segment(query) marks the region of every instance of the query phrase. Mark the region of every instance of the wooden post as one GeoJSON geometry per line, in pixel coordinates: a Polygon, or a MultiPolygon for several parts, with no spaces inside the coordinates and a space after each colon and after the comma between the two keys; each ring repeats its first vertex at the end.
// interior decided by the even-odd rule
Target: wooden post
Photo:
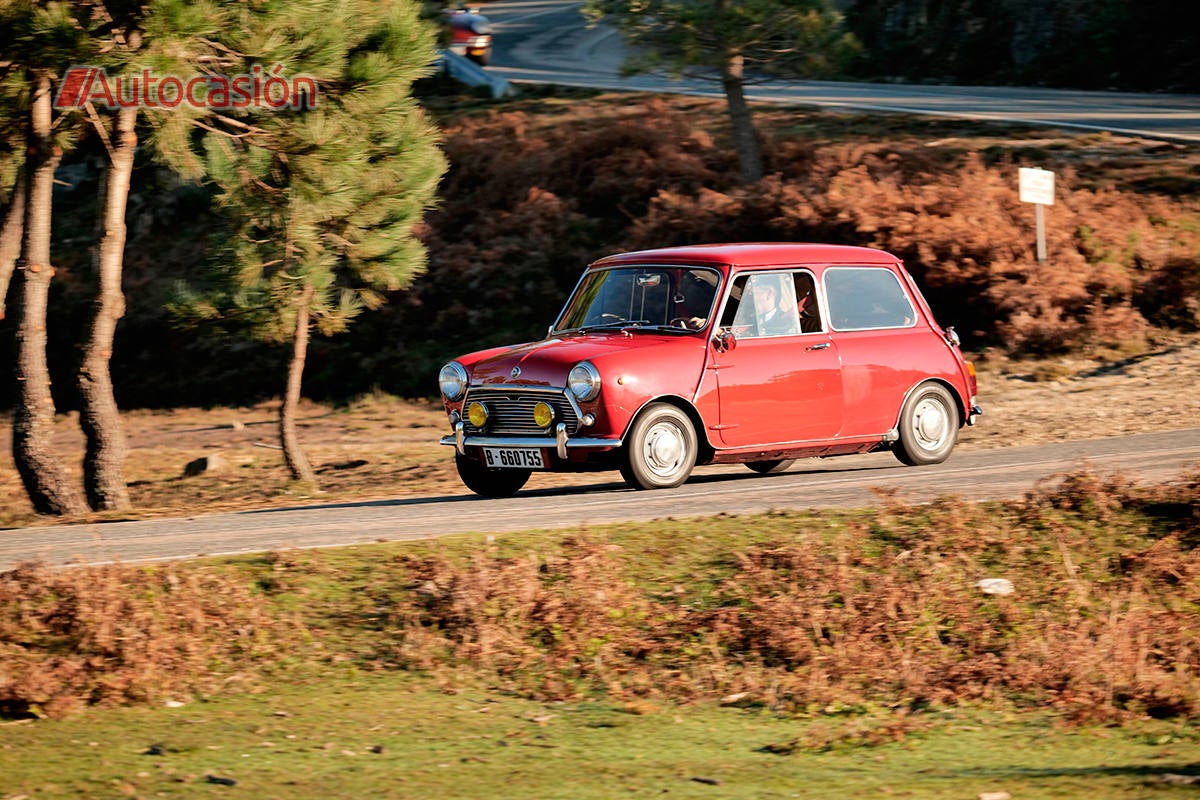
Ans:
{"type": "Polygon", "coordinates": [[[1036,235],[1036,250],[1038,263],[1044,263],[1047,259],[1045,229],[1044,206],[1054,204],[1055,175],[1052,171],[1030,168],[1019,168],[1019,198],[1021,202],[1031,203],[1035,205],[1036,235]]]}
{"type": "Polygon", "coordinates": [[[1036,245],[1037,259],[1040,264],[1046,262],[1046,242],[1045,235],[1044,204],[1039,203],[1035,204],[1036,226],[1036,245]]]}

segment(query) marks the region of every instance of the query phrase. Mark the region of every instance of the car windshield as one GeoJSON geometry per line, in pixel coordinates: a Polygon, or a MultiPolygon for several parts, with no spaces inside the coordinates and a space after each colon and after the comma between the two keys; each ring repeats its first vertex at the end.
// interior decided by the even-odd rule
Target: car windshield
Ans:
{"type": "Polygon", "coordinates": [[[705,268],[648,266],[611,268],[589,272],[579,284],[551,332],[555,333],[609,329],[642,328],[694,331],[706,327],[711,314],[720,275],[716,270],[705,268]]]}

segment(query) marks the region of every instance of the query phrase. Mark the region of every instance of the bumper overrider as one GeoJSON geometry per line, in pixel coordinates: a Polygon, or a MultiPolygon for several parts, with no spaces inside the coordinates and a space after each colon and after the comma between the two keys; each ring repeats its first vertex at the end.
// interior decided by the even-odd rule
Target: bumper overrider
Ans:
{"type": "Polygon", "coordinates": [[[474,404],[482,404],[487,410],[487,423],[481,427],[474,425],[458,411],[451,411],[450,420],[454,433],[439,440],[442,445],[454,446],[458,454],[465,455],[469,447],[535,448],[552,450],[562,462],[568,460],[570,451],[576,449],[612,449],[622,446],[621,438],[599,438],[582,435],[582,431],[595,423],[594,415],[581,413],[577,402],[569,391],[559,388],[538,388],[503,386],[469,388],[462,405],[464,412],[474,404]],[[559,418],[549,426],[542,427],[532,423],[532,407],[539,403],[551,406],[559,418]]]}

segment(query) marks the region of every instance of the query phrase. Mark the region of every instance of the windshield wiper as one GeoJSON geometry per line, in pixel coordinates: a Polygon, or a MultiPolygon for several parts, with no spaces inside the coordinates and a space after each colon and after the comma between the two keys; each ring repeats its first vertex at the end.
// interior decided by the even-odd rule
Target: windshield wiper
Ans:
{"type": "Polygon", "coordinates": [[[583,332],[594,330],[612,329],[635,328],[651,324],[650,320],[622,320],[583,326],[576,330],[583,332]]]}
{"type": "Polygon", "coordinates": [[[642,330],[651,330],[656,332],[680,334],[690,334],[697,333],[698,329],[682,327],[678,325],[660,324],[654,324],[641,327],[642,330]]]}

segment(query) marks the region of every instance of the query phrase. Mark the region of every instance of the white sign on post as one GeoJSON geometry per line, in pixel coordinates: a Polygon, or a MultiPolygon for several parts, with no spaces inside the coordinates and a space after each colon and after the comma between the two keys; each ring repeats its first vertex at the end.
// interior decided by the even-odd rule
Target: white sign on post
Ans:
{"type": "Polygon", "coordinates": [[[1019,168],[1019,198],[1021,202],[1032,203],[1043,205],[1054,205],[1055,173],[1048,170],[1033,168],[1019,168]]]}
{"type": "Polygon", "coordinates": [[[1054,205],[1054,192],[1055,176],[1052,171],[1034,168],[1019,168],[1019,200],[1023,202],[1035,204],[1036,240],[1038,262],[1046,261],[1046,251],[1044,213],[1044,206],[1054,205]]]}

